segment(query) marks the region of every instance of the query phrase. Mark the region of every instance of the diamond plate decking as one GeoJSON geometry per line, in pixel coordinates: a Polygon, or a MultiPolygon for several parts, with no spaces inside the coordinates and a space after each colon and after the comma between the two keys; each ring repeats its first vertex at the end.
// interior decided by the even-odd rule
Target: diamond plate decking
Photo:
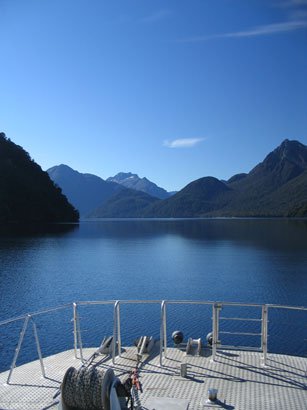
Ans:
{"type": "MultiPolygon", "coordinates": [[[[168,358],[164,360],[164,366],[160,368],[159,363],[158,345],[156,345],[150,355],[144,355],[140,371],[140,378],[143,388],[143,392],[140,396],[143,409],[153,409],[149,402],[155,402],[154,398],[174,398],[187,400],[189,404],[188,410],[195,409],[277,410],[307,410],[307,358],[270,354],[267,367],[262,367],[261,353],[241,351],[218,351],[216,362],[212,362],[209,351],[204,350],[202,356],[187,356],[183,351],[173,348],[168,348],[167,352],[168,358]],[[208,388],[218,388],[218,401],[216,405],[206,404],[208,388]],[[188,363],[188,371],[187,378],[180,377],[180,364],[184,362],[188,363]]],[[[57,409],[58,405],[57,399],[52,399],[59,387],[66,369],[71,366],[80,367],[80,361],[74,358],[74,350],[69,350],[44,359],[47,378],[42,378],[39,360],[16,368],[13,373],[10,385],[5,384],[9,372],[0,373],[0,410],[28,410],[57,409]]],[[[100,365],[101,368],[113,367],[116,375],[120,378],[124,376],[134,367],[136,358],[136,348],[125,348],[121,357],[116,357],[116,364],[112,366],[110,358],[106,357],[100,365]]],[[[89,357],[96,349],[84,349],[84,356],[89,357]]],[[[187,401],[180,400],[183,405],[187,401]]]]}

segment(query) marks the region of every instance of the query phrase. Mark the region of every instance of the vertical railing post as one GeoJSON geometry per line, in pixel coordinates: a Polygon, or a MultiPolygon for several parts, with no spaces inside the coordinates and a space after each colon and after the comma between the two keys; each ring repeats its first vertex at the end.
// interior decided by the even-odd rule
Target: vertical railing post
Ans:
{"type": "Polygon", "coordinates": [[[217,332],[216,330],[217,336],[217,348],[218,346],[220,341],[219,338],[219,334],[220,320],[219,322],[220,318],[220,312],[222,308],[222,304],[218,304],[217,307],[217,332]]]}
{"type": "Polygon", "coordinates": [[[29,315],[27,315],[24,322],[22,330],[20,334],[20,335],[17,347],[15,351],[14,357],[12,362],[9,374],[7,380],[7,384],[9,384],[13,371],[15,367],[16,363],[20,350],[28,324],[29,320],[32,317],[29,315]]]}
{"type": "Polygon", "coordinates": [[[163,364],[163,350],[166,346],[166,318],[165,305],[165,301],[162,301],[161,306],[161,313],[160,332],[160,365],[162,368],[163,364]]]}
{"type": "Polygon", "coordinates": [[[116,351],[117,341],[117,333],[118,327],[117,323],[118,317],[117,312],[119,301],[116,301],[114,305],[113,322],[113,334],[112,353],[112,363],[115,364],[116,351]]]}
{"type": "Polygon", "coordinates": [[[120,314],[120,303],[118,300],[117,309],[117,330],[118,348],[118,352],[119,358],[121,355],[121,331],[120,314]]]}
{"type": "Polygon", "coordinates": [[[261,341],[260,348],[263,354],[264,337],[264,311],[265,305],[262,305],[261,320],[261,341]]]}
{"type": "Polygon", "coordinates": [[[76,360],[77,358],[78,340],[77,337],[77,307],[76,303],[73,303],[73,322],[74,328],[73,332],[74,336],[74,353],[76,360]]]}
{"type": "Polygon", "coordinates": [[[267,362],[268,344],[268,307],[267,305],[263,305],[262,308],[262,324],[261,341],[261,345],[263,356],[263,365],[266,366],[267,366],[267,362]]]}
{"type": "Polygon", "coordinates": [[[40,344],[38,336],[37,329],[36,325],[33,319],[32,317],[32,319],[33,330],[34,334],[36,343],[37,351],[39,357],[42,374],[44,378],[46,377],[45,372],[44,364],[43,362],[43,358],[42,356],[40,344]]]}
{"type": "Polygon", "coordinates": [[[164,337],[164,357],[167,358],[167,333],[166,316],[166,302],[164,302],[163,311],[163,327],[164,327],[163,331],[164,337]]]}
{"type": "Polygon", "coordinates": [[[84,360],[83,355],[83,350],[81,332],[79,315],[77,309],[77,305],[78,304],[74,303],[74,315],[75,327],[77,338],[77,344],[79,344],[79,348],[81,361],[83,364],[84,360]]]}
{"type": "Polygon", "coordinates": [[[212,305],[213,309],[212,316],[213,326],[212,345],[212,361],[215,361],[216,357],[217,348],[218,342],[219,322],[219,312],[220,306],[217,302],[212,305]]]}

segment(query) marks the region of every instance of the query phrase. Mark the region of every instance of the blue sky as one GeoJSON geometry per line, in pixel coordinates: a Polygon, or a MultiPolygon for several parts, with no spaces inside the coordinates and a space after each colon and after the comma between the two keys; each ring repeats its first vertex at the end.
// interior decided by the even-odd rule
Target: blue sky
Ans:
{"type": "Polygon", "coordinates": [[[286,138],[299,140],[307,145],[307,0],[172,0],[0,0],[0,130],[15,142],[24,147],[43,169],[64,163],[81,172],[90,172],[105,178],[122,171],[137,172],[169,190],[178,190],[193,180],[210,174],[224,180],[238,172],[247,172],[286,138]]]}

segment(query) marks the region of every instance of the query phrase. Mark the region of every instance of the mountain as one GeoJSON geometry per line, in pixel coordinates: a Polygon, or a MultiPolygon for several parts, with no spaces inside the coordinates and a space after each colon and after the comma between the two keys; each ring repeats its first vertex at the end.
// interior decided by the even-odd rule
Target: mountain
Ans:
{"type": "Polygon", "coordinates": [[[192,182],[172,197],[168,199],[155,204],[144,211],[144,216],[149,217],[199,217],[208,212],[212,211],[222,203],[226,203],[231,192],[230,188],[222,182],[213,177],[204,177],[192,182]]]}
{"type": "Polygon", "coordinates": [[[128,173],[120,173],[106,181],[96,176],[89,174],[81,174],[64,165],[52,168],[48,170],[50,176],[62,189],[74,206],[80,210],[81,214],[93,217],[256,217],[262,216],[266,217],[307,216],[307,147],[299,142],[284,140],[280,146],[266,156],[264,160],[247,173],[236,174],[227,181],[221,181],[213,177],[204,177],[192,182],[174,195],[164,199],[166,191],[144,178],[139,178],[136,174],[128,173]]]}
{"type": "Polygon", "coordinates": [[[95,175],[84,173],[80,173],[66,165],[55,166],[47,170],[50,177],[62,190],[69,200],[80,212],[81,216],[85,216],[104,203],[115,193],[125,188],[118,184],[113,182],[107,182],[95,175]]]}
{"type": "Polygon", "coordinates": [[[62,222],[74,222],[78,221],[79,217],[78,211],[70,204],[65,196],[61,193],[61,189],[55,186],[46,172],[42,171],[41,167],[32,160],[27,152],[21,147],[15,144],[6,137],[4,133],[0,133],[0,222],[5,223],[13,222],[18,223],[39,223],[62,222]]]}
{"type": "Polygon", "coordinates": [[[145,209],[143,216],[148,217],[200,217],[204,216],[227,217],[292,216],[307,216],[307,147],[299,142],[284,140],[280,146],[267,155],[265,159],[247,174],[236,174],[227,181],[220,181],[212,177],[202,178],[189,184],[171,198],[164,200],[145,209]]]}
{"type": "Polygon", "coordinates": [[[229,183],[227,184],[238,181],[246,177],[248,175],[245,173],[239,173],[241,174],[236,174],[233,176],[227,181],[222,181],[225,183],[229,183]]]}
{"type": "Polygon", "coordinates": [[[236,214],[236,216],[287,216],[293,213],[293,209],[297,208],[299,209],[307,203],[307,147],[297,141],[284,140],[280,146],[266,156],[264,160],[250,171],[245,177],[238,180],[229,180],[228,185],[236,194],[229,203],[219,214],[221,215],[236,214]]]}
{"type": "Polygon", "coordinates": [[[144,192],[152,196],[160,199],[164,199],[168,198],[174,194],[174,192],[168,192],[164,189],[158,186],[154,183],[150,181],[145,177],[141,179],[137,174],[120,172],[113,177],[109,177],[106,181],[115,182],[129,188],[144,192]]]}
{"type": "Polygon", "coordinates": [[[144,192],[128,188],[126,188],[116,193],[107,201],[101,206],[92,212],[90,213],[89,217],[98,218],[134,218],[142,216],[145,209],[152,204],[160,201],[159,199],[151,196],[144,192]]]}

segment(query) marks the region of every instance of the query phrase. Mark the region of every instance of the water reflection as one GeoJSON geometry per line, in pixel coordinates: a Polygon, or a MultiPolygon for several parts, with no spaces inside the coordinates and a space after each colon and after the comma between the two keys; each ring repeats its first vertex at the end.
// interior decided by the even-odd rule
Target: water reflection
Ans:
{"type": "Polygon", "coordinates": [[[42,237],[47,235],[51,235],[58,236],[65,235],[73,232],[79,229],[79,223],[65,223],[43,224],[0,224],[0,239],[3,238],[14,237],[18,238],[27,237],[42,237]]]}
{"type": "MultiPolygon", "coordinates": [[[[274,303],[292,305],[306,305],[307,283],[307,220],[249,219],[222,219],[186,220],[113,220],[85,221],[77,225],[53,225],[43,231],[38,229],[21,230],[9,228],[0,232],[0,320],[38,310],[79,300],[138,299],[174,299],[215,300],[260,303],[274,303]]],[[[187,313],[188,309],[174,312],[170,308],[169,319],[179,326],[195,336],[199,331],[197,325],[206,323],[205,335],[210,329],[211,312],[201,312],[201,316],[187,313]]],[[[281,343],[281,340],[288,340],[288,325],[270,328],[270,340],[276,340],[274,350],[282,346],[295,353],[302,350],[293,344],[281,343]]],[[[47,332],[48,338],[60,341],[53,348],[58,349],[71,342],[71,332],[67,332],[56,322],[56,330],[47,332]],[[64,335],[61,342],[56,332],[64,335]]],[[[127,319],[126,327],[132,331],[138,323],[143,328],[142,332],[152,334],[152,322],[143,318],[142,310],[139,318],[131,322],[127,319]]],[[[89,346],[97,343],[97,338],[111,332],[99,323],[97,335],[88,339],[89,346]]],[[[0,363],[6,363],[6,340],[2,341],[0,333],[0,363]]],[[[12,353],[16,345],[15,336],[8,344],[12,353]]],[[[301,332],[295,340],[302,341],[307,337],[305,333],[301,332]]],[[[97,320],[106,317],[98,311],[97,320]]],[[[94,318],[92,311],[89,317],[94,318]]],[[[14,328],[14,334],[19,330],[14,328]]]]}
{"type": "Polygon", "coordinates": [[[307,250],[307,219],[236,219],[185,219],[131,220],[120,219],[116,220],[105,220],[85,221],[80,224],[80,229],[76,234],[81,237],[100,237],[119,238],[123,239],[156,237],[168,235],[175,235],[190,239],[204,241],[234,241],[262,248],[274,249],[278,249],[286,251],[307,250]]]}

